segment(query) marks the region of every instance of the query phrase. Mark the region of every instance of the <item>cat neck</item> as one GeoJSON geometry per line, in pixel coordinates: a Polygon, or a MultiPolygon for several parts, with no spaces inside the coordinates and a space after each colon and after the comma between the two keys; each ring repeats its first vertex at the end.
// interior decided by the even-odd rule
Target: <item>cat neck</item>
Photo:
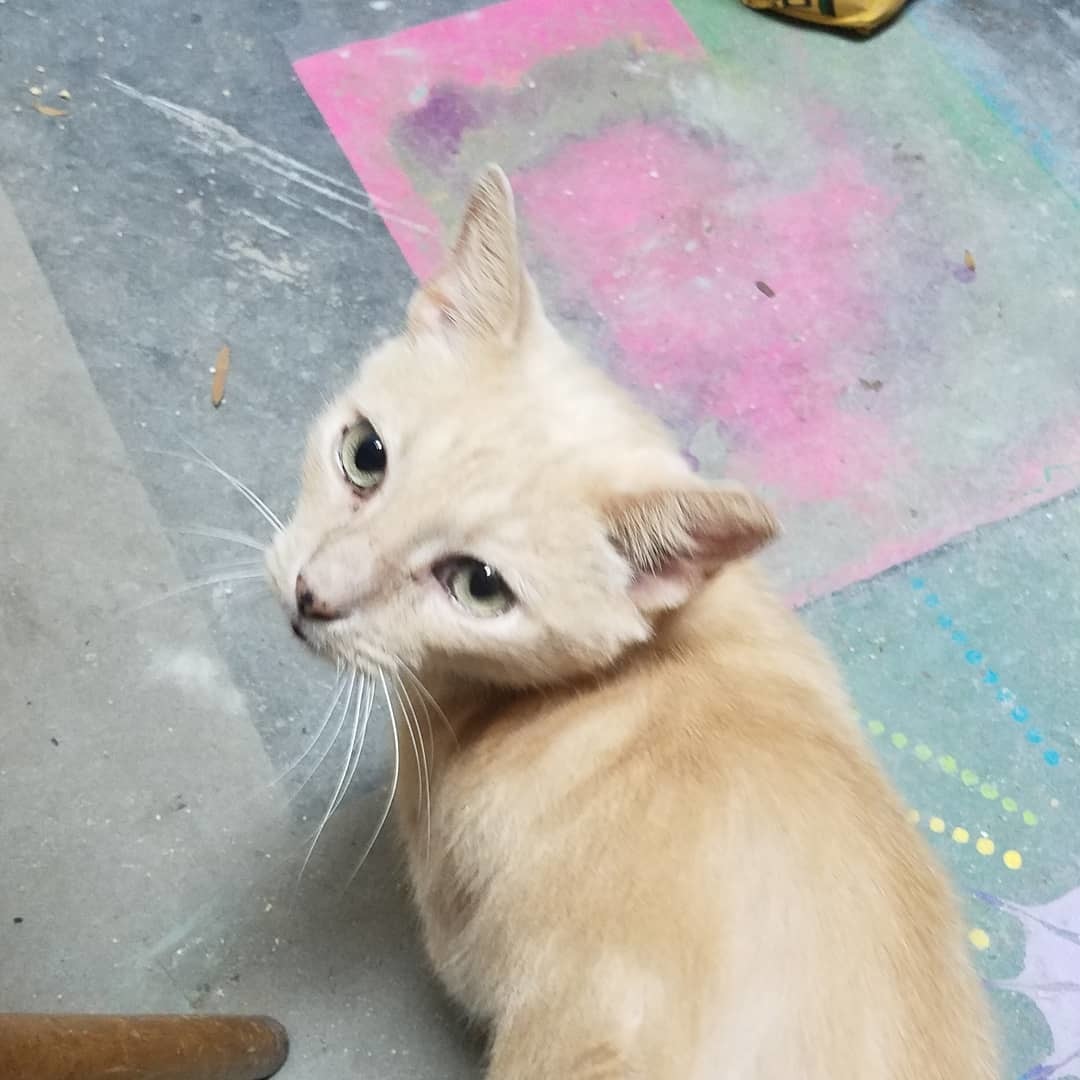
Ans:
{"type": "Polygon", "coordinates": [[[769,624],[783,614],[781,605],[769,594],[755,566],[747,560],[730,566],[707,583],[685,606],[655,618],[649,639],[629,649],[609,667],[587,673],[574,680],[549,685],[514,687],[493,685],[443,669],[429,669],[421,673],[425,685],[461,744],[468,744],[507,711],[528,715],[531,705],[537,708],[566,694],[577,695],[604,690],[621,681],[632,679],[647,666],[677,656],[682,664],[696,655],[707,665],[709,656],[726,643],[741,643],[768,632],[769,624]]]}

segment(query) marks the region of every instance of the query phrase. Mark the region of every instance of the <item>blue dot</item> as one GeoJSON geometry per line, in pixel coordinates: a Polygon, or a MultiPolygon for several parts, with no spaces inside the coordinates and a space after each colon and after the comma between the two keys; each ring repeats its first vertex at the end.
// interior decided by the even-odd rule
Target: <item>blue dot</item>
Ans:
{"type": "Polygon", "coordinates": [[[982,654],[978,650],[972,649],[965,654],[965,658],[968,663],[974,665],[980,663],[983,659],[982,654]]]}
{"type": "Polygon", "coordinates": [[[953,621],[951,617],[943,614],[938,617],[937,624],[944,629],[948,629],[953,625],[953,621]]]}
{"type": "Polygon", "coordinates": [[[967,640],[967,637],[965,633],[959,630],[954,630],[951,635],[953,641],[959,644],[966,644],[967,640]]]}
{"type": "Polygon", "coordinates": [[[919,578],[913,578],[911,581],[911,585],[914,590],[920,590],[924,587],[925,583],[923,579],[919,578]]]}
{"type": "Polygon", "coordinates": [[[1008,688],[1002,687],[997,692],[996,697],[999,702],[1006,703],[1013,699],[1013,694],[1008,688]]]}
{"type": "Polygon", "coordinates": [[[1027,709],[1022,706],[1016,706],[1011,713],[1012,718],[1019,723],[1025,723],[1029,718],[1029,713],[1027,709]]]}
{"type": "Polygon", "coordinates": [[[984,683],[991,686],[997,684],[999,680],[999,677],[997,673],[991,669],[988,669],[984,676],[984,683]]]}
{"type": "Polygon", "coordinates": [[[1055,766],[1059,764],[1060,760],[1060,753],[1056,750],[1051,749],[1044,752],[1044,759],[1048,765],[1055,766]]]}
{"type": "Polygon", "coordinates": [[[1037,744],[1042,741],[1043,737],[1037,730],[1031,730],[1027,732],[1026,739],[1033,744],[1037,744]]]}
{"type": "Polygon", "coordinates": [[[932,593],[926,596],[925,602],[926,606],[933,608],[940,606],[940,598],[935,594],[932,593]]]}

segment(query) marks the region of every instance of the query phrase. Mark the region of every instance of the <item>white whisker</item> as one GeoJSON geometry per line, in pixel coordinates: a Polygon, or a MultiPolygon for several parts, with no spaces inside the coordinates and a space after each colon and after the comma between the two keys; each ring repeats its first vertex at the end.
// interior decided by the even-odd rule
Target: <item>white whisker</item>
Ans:
{"type": "Polygon", "coordinates": [[[295,759],[289,766],[280,773],[268,784],[267,788],[274,787],[297,769],[310,754],[322,737],[335,711],[346,685],[346,678],[341,672],[341,667],[339,663],[337,678],[332,694],[331,700],[317,733],[300,756],[295,759]]]}
{"type": "Polygon", "coordinates": [[[265,581],[251,579],[237,583],[236,589],[229,589],[229,601],[232,608],[242,606],[260,598],[268,598],[270,594],[265,588],[265,581]]]}
{"type": "Polygon", "coordinates": [[[425,801],[425,770],[421,765],[421,754],[411,720],[395,683],[393,675],[391,675],[391,681],[389,687],[393,693],[400,709],[401,719],[405,726],[413,749],[417,774],[417,814],[418,822],[423,816],[425,801]]]}
{"type": "MultiPolygon", "coordinates": [[[[429,782],[429,796],[430,794],[430,778],[434,769],[435,759],[435,737],[429,709],[425,700],[421,697],[420,704],[423,710],[430,749],[431,759],[428,770],[429,782]]],[[[404,684],[399,673],[396,677],[401,692],[405,697],[411,709],[419,731],[420,727],[416,707],[404,684]]]]}
{"type": "Polygon", "coordinates": [[[327,820],[340,806],[344,800],[356,774],[364,747],[368,725],[374,700],[374,681],[365,679],[361,694],[357,699],[357,709],[363,708],[363,718],[359,726],[359,734],[355,741],[355,748],[351,753],[351,763],[347,762],[347,773],[344,784],[338,793],[335,799],[331,802],[327,820]]]}
{"type": "MultiPolygon", "coordinates": [[[[357,678],[357,673],[354,669],[349,680],[344,705],[341,712],[341,718],[330,741],[307,776],[289,798],[288,803],[295,800],[319,770],[336,743],[345,724],[357,678]]],[[[334,707],[338,703],[335,698],[334,707]]]]}
{"type": "Polygon", "coordinates": [[[326,826],[338,807],[346,789],[356,745],[360,722],[361,701],[366,689],[366,676],[360,675],[360,692],[356,694],[352,725],[348,749],[338,784],[330,800],[326,811],[316,831],[303,861],[298,877],[298,884],[302,877],[326,826]]]}
{"type": "Polygon", "coordinates": [[[252,570],[242,572],[218,573],[202,579],[187,583],[118,613],[118,617],[131,615],[154,605],[180,596],[192,591],[220,584],[236,583],[256,580],[265,577],[262,569],[252,570]]]}
{"type": "Polygon", "coordinates": [[[417,756],[418,784],[418,818],[426,809],[426,835],[425,858],[430,850],[431,816],[431,777],[426,748],[416,711],[399,676],[393,674],[391,683],[403,711],[407,710],[411,717],[405,716],[406,725],[413,743],[414,753],[419,749],[417,756]]]}
{"type": "Polygon", "coordinates": [[[335,811],[343,800],[348,789],[351,784],[357,770],[366,739],[367,730],[374,701],[374,684],[372,680],[366,680],[364,691],[364,712],[360,727],[360,731],[353,760],[346,783],[345,789],[340,795],[334,807],[335,811]]]}
{"type": "Polygon", "coordinates": [[[398,659],[397,662],[404,673],[408,675],[425,700],[437,711],[455,744],[458,744],[457,734],[442,708],[423,683],[417,674],[409,665],[398,659]]]}
{"type": "Polygon", "coordinates": [[[225,470],[206,454],[188,440],[183,440],[188,447],[197,455],[199,459],[228,482],[254,505],[277,531],[283,531],[284,526],[276,514],[249,486],[234,475],[225,470]]]}
{"type": "Polygon", "coordinates": [[[253,492],[247,485],[221,467],[191,443],[183,440],[198,457],[192,458],[174,451],[151,449],[148,452],[171,457],[209,469],[224,479],[248,501],[277,533],[283,530],[283,525],[277,516],[258,495],[253,492]]]}
{"type": "Polygon", "coordinates": [[[249,559],[237,560],[230,562],[222,563],[212,567],[208,568],[212,573],[222,573],[234,570],[254,570],[258,569],[260,572],[259,576],[263,576],[262,572],[264,565],[262,559],[249,559]]]}
{"type": "Polygon", "coordinates": [[[394,722],[392,705],[390,699],[384,674],[380,669],[379,676],[387,706],[394,746],[394,769],[389,793],[379,821],[373,834],[367,843],[359,861],[346,883],[346,890],[362,868],[382,831],[390,812],[397,789],[400,767],[400,747],[396,724],[394,722]]]}
{"type": "Polygon", "coordinates": [[[256,538],[248,534],[236,531],[206,526],[183,526],[181,527],[170,527],[168,531],[181,534],[220,540],[244,546],[259,551],[264,551],[267,546],[256,538]]]}

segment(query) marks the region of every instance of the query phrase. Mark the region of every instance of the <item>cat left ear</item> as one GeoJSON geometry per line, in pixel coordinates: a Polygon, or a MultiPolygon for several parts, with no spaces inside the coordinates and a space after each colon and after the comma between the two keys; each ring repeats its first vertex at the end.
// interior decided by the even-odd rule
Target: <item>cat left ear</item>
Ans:
{"type": "Polygon", "coordinates": [[[633,575],[631,595],[641,612],[650,613],[678,608],[727,563],[750,555],[774,539],[780,532],[775,516],[761,500],[740,486],[729,486],[683,490],[662,490],[617,498],[607,509],[608,532],[613,543],[630,565],[633,575]]]}
{"type": "Polygon", "coordinates": [[[520,333],[531,296],[519,251],[513,194],[505,173],[495,164],[486,167],[472,189],[454,245],[443,269],[416,292],[409,306],[408,321],[413,331],[457,331],[475,339],[512,343],[520,333]]]}

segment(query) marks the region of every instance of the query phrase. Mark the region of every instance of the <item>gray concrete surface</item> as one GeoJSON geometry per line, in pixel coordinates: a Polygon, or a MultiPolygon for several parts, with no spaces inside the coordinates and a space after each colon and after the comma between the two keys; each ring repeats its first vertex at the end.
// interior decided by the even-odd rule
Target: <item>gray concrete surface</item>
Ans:
{"type": "MultiPolygon", "coordinates": [[[[381,844],[354,885],[344,883],[380,809],[381,754],[374,757],[367,801],[363,782],[299,886],[298,872],[311,830],[309,815],[288,802],[289,783],[270,786],[276,774],[252,717],[252,702],[224,663],[200,604],[151,601],[185,580],[172,546],[102,405],[7,198],[0,196],[0,371],[4,390],[0,398],[0,607],[0,853],[0,1010],[269,1011],[286,1022],[294,1042],[287,1076],[470,1076],[475,1057],[425,975],[391,845],[381,844]]],[[[313,663],[294,663],[284,677],[298,680],[313,717],[330,688],[330,675],[313,663]]],[[[326,800],[332,757],[310,801],[326,800]]],[[[286,628],[276,641],[284,654],[292,651],[286,628]]]]}

